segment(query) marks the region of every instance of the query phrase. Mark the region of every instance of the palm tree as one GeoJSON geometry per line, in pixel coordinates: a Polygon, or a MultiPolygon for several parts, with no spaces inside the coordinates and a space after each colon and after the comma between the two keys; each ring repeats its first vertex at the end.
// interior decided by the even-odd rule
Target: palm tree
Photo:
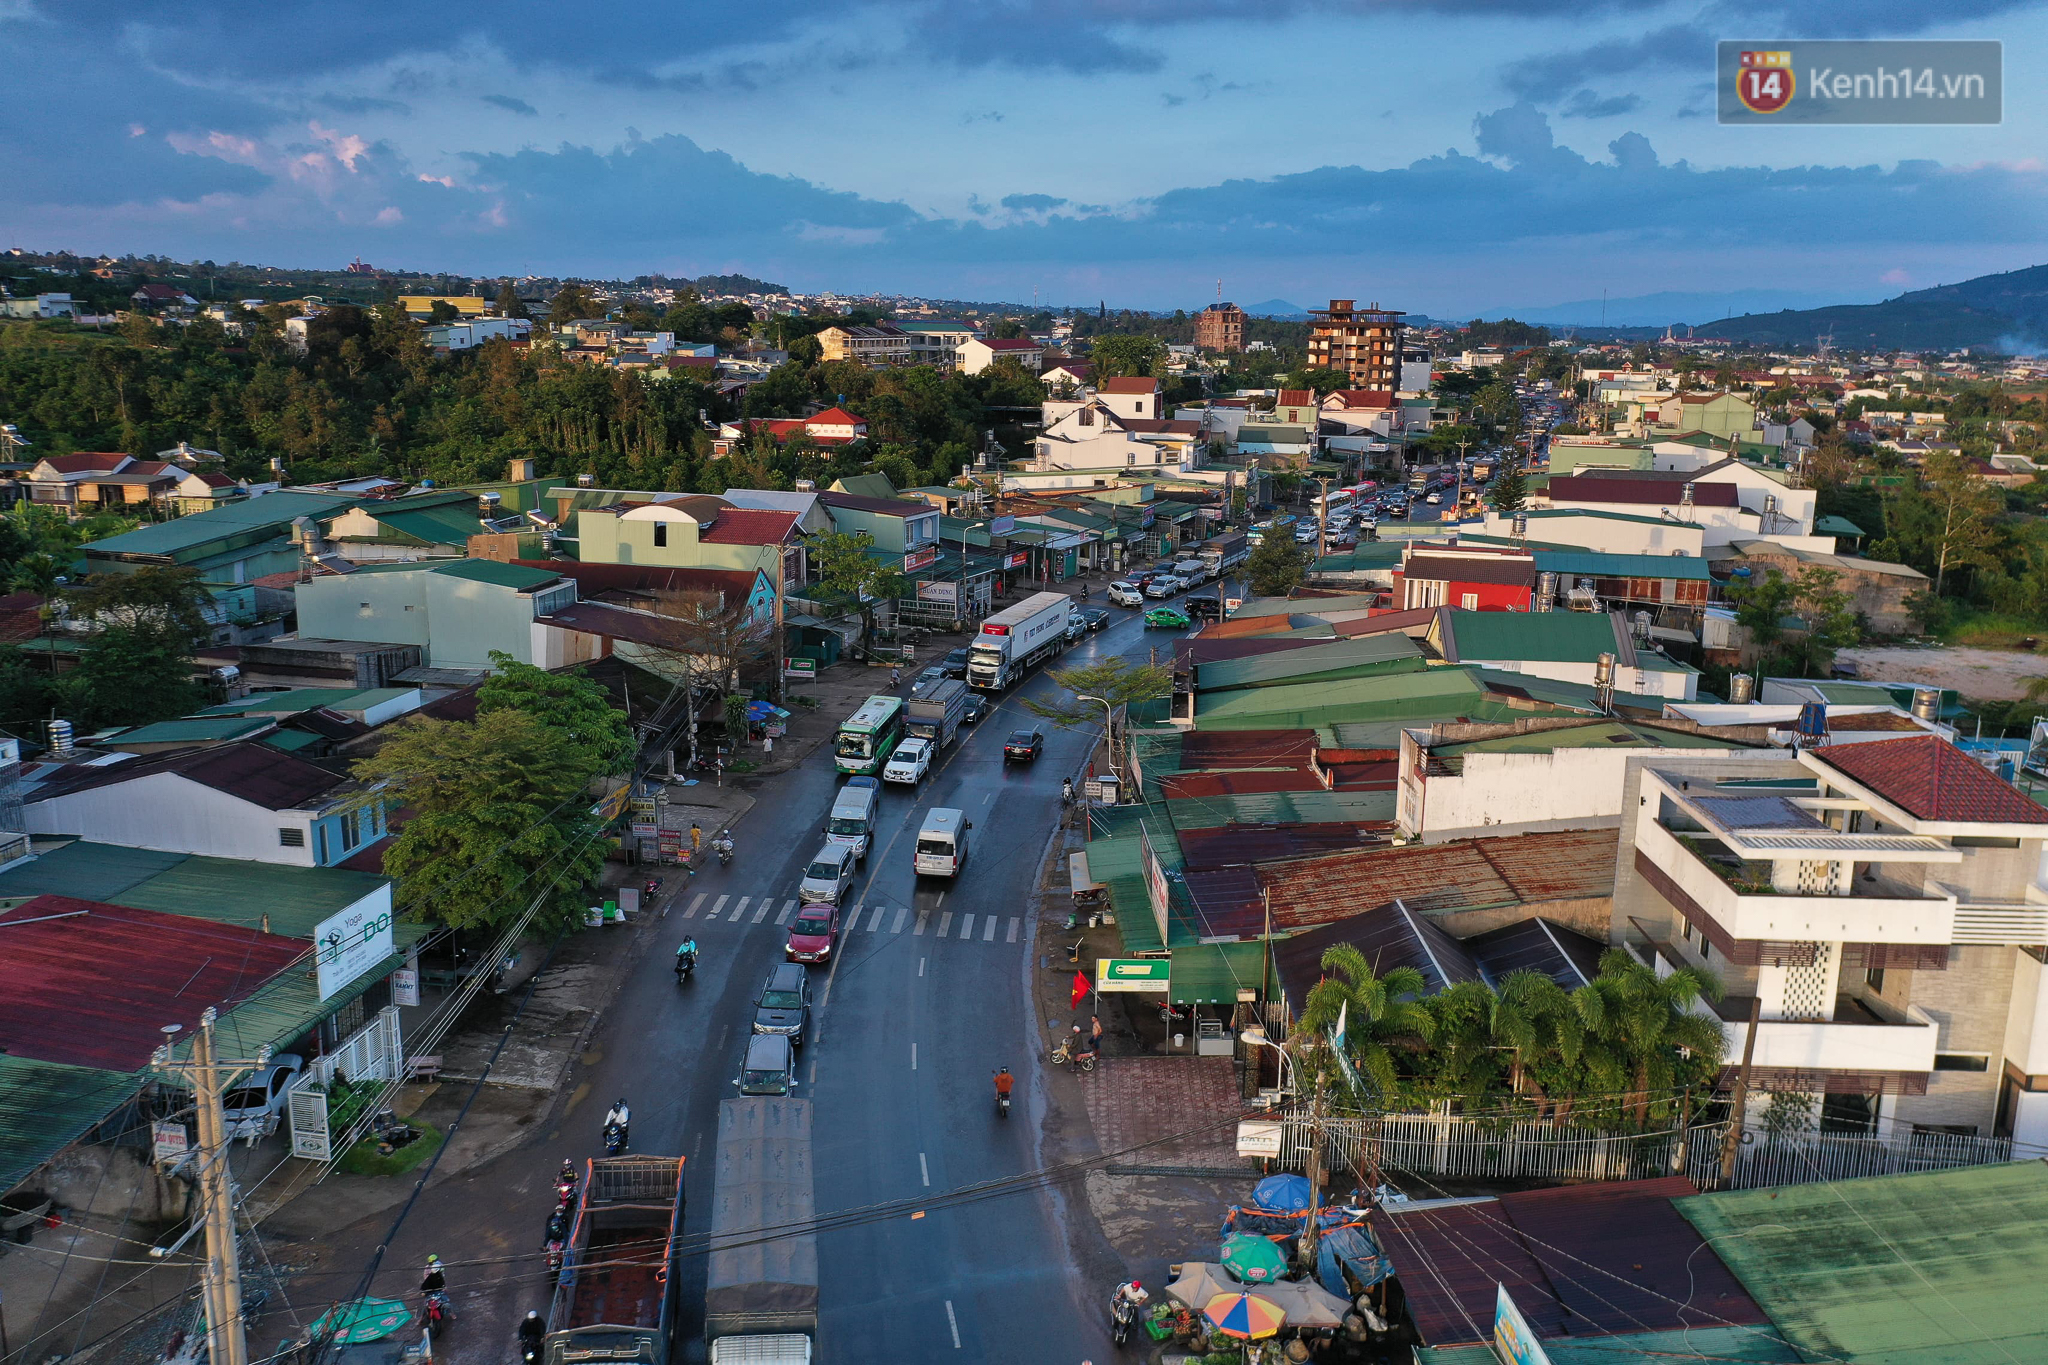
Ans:
{"type": "Polygon", "coordinates": [[[1435,1019],[1421,1000],[1428,982],[1415,967],[1396,967],[1380,977],[1355,945],[1337,944],[1325,950],[1320,963],[1326,974],[1309,992],[1297,1036],[1303,1033],[1326,1037],[1341,1015],[1345,1018],[1347,1054],[1358,1072],[1384,1096],[1392,1096],[1398,1084],[1398,1071],[1390,1045],[1398,1041],[1429,1040],[1434,1034],[1435,1019]]]}
{"type": "MultiPolygon", "coordinates": [[[[1622,949],[1610,948],[1600,959],[1600,973],[1593,982],[1572,992],[1572,1002],[1588,1034],[1587,1061],[1593,1079],[1624,1095],[1638,1132],[1647,1126],[1656,1093],[1669,1094],[1689,1062],[1699,1066],[1718,1064],[1726,1037],[1718,1021],[1692,1010],[1700,999],[1719,1000],[1722,986],[1714,974],[1686,965],[1663,977],[1622,949]]],[[[1668,1098],[1653,1107],[1668,1107],[1668,1098]]]]}
{"type": "Polygon", "coordinates": [[[1510,1088],[1517,1098],[1528,1092],[1541,1113],[1552,1102],[1531,1068],[1540,1059],[1576,1068],[1583,1052],[1586,1030],[1567,993],[1551,978],[1535,971],[1521,970],[1504,977],[1492,998],[1487,1028],[1493,1045],[1510,1053],[1510,1088]]]}
{"type": "Polygon", "coordinates": [[[1425,1088],[1437,1099],[1460,1101],[1468,1113],[1481,1110],[1499,1081],[1499,1053],[1494,1044],[1491,1022],[1497,1000],[1492,990],[1481,981],[1463,981],[1421,1001],[1432,1020],[1431,1042],[1423,1061],[1428,1080],[1425,1088]]]}

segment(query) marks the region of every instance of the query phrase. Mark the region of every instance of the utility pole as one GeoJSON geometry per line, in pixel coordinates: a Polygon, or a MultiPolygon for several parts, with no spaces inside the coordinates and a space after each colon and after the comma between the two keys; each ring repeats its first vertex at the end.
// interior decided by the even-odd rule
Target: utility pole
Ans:
{"type": "Polygon", "coordinates": [[[158,1070],[187,1079],[195,1094],[198,1146],[196,1164],[204,1223],[206,1256],[203,1286],[211,1365],[248,1365],[231,1179],[227,1161],[229,1143],[222,1106],[222,1092],[249,1070],[267,1066],[271,1052],[266,1045],[253,1061],[219,1060],[215,1051],[216,1010],[209,1006],[201,1015],[199,1032],[192,1039],[189,1060],[178,1062],[169,1043],[159,1046],[152,1060],[158,1070]]]}
{"type": "Polygon", "coordinates": [[[1760,994],[1753,997],[1742,1060],[1732,1092],[1728,1127],[1723,1137],[1721,1156],[1721,1184],[1724,1188],[1732,1183],[1737,1153],[1744,1121],[1755,1044],[1760,1020],[1761,998],[1760,994]]]}

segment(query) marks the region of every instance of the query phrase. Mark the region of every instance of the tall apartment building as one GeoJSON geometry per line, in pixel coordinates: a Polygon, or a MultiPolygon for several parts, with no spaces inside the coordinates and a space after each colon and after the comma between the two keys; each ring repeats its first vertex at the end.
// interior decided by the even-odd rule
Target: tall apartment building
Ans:
{"type": "Polygon", "coordinates": [[[1756,1126],[1773,1104],[1789,1104],[1822,1129],[2010,1135],[2031,1154],[2048,1140],[2048,811],[1938,736],[1829,745],[1801,752],[1708,756],[1664,754],[1628,760],[1612,936],[1651,964],[1704,966],[1721,978],[1727,993],[1711,1010],[1723,1026],[1729,1070],[1741,1060],[1753,1010],[1757,1011],[1749,1123],[1756,1126]]]}
{"type": "Polygon", "coordinates": [[[1197,347],[1228,352],[1242,352],[1244,345],[1246,314],[1233,303],[1219,302],[1207,306],[1195,316],[1194,342],[1197,347]]]}
{"type": "Polygon", "coordinates": [[[1312,311],[1308,355],[1309,367],[1335,369],[1348,374],[1352,389],[1396,391],[1400,390],[1403,312],[1380,309],[1376,302],[1367,309],[1356,308],[1352,300],[1332,300],[1327,309],[1312,311]]]}

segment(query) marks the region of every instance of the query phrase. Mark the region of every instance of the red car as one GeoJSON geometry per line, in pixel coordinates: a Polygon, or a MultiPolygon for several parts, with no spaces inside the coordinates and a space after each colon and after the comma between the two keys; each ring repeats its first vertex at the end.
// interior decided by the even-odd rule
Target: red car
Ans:
{"type": "Polygon", "coordinates": [[[786,947],[786,959],[793,962],[822,963],[828,960],[835,943],[839,918],[838,907],[828,904],[804,905],[790,926],[786,947]]]}

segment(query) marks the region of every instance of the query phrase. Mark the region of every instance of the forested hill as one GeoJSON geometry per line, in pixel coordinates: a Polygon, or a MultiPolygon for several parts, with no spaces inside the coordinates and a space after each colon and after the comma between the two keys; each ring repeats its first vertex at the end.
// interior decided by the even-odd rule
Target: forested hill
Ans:
{"type": "Polygon", "coordinates": [[[2048,349],[2048,264],[1910,292],[1874,305],[1846,305],[1726,318],[1697,325],[1695,334],[1773,346],[1813,346],[1819,337],[1832,333],[1832,343],[1839,349],[1910,350],[1981,348],[2006,352],[2028,352],[2048,349]]]}

